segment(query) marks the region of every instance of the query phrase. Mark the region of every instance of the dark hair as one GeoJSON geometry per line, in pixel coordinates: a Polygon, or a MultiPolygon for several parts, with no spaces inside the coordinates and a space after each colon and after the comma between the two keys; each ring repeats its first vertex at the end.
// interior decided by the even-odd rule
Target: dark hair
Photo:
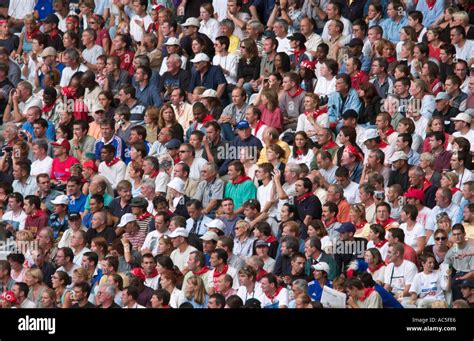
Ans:
{"type": "Polygon", "coordinates": [[[215,293],[209,296],[209,300],[213,298],[215,299],[216,303],[216,305],[218,305],[222,308],[224,308],[226,303],[226,299],[225,298],[222,294],[218,293],[215,293]]]}
{"type": "Polygon", "coordinates": [[[228,256],[228,255],[226,251],[218,248],[219,249],[215,249],[212,253],[215,253],[217,255],[217,259],[219,260],[223,260],[225,264],[226,262],[227,264],[228,256]]]}
{"type": "Polygon", "coordinates": [[[163,302],[163,305],[168,305],[170,300],[170,293],[167,291],[163,289],[158,289],[153,292],[152,296],[156,296],[157,298],[163,302]]]}
{"type": "Polygon", "coordinates": [[[239,296],[235,295],[232,295],[228,297],[226,301],[226,304],[229,308],[234,309],[242,308],[244,304],[242,300],[239,296]]]}
{"type": "Polygon", "coordinates": [[[405,238],[405,234],[403,230],[400,228],[393,228],[389,229],[389,231],[391,234],[393,238],[397,238],[400,243],[404,243],[405,238]]]}

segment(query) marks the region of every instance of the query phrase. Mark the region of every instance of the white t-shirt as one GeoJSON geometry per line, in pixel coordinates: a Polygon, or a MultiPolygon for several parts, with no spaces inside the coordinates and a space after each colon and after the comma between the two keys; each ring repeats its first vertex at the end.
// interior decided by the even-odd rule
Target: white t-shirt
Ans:
{"type": "Polygon", "coordinates": [[[418,215],[416,221],[419,224],[423,226],[425,226],[426,223],[429,215],[431,213],[431,209],[425,206],[424,206],[422,210],[418,212],[418,215]]]}
{"type": "Polygon", "coordinates": [[[13,227],[16,231],[23,230],[25,227],[25,222],[27,217],[26,213],[22,210],[20,214],[17,215],[12,212],[14,211],[9,211],[4,213],[2,218],[0,219],[7,223],[12,225],[13,227]]]}
{"type": "Polygon", "coordinates": [[[424,227],[420,224],[416,223],[414,227],[411,231],[408,231],[408,228],[406,223],[401,223],[400,228],[404,231],[405,237],[405,243],[413,248],[417,247],[417,238],[426,236],[426,232],[424,227]]]}
{"type": "Polygon", "coordinates": [[[71,67],[65,67],[62,72],[60,84],[61,87],[64,87],[69,85],[70,80],[75,73],[79,71],[84,72],[88,70],[88,69],[85,65],[81,64],[80,65],[77,69],[71,69],[71,67]]]}
{"type": "Polygon", "coordinates": [[[207,162],[205,159],[196,157],[193,161],[192,166],[191,164],[189,178],[198,181],[200,180],[200,172],[202,168],[207,162]]]}
{"type": "Polygon", "coordinates": [[[225,56],[215,55],[213,58],[213,62],[212,60],[213,65],[220,66],[224,69],[228,71],[229,71],[230,74],[224,76],[229,84],[236,84],[237,82],[237,73],[238,63],[239,59],[237,55],[229,53],[225,56]]]}
{"type": "Polygon", "coordinates": [[[8,15],[16,19],[22,19],[26,16],[25,15],[33,13],[36,2],[35,0],[10,0],[8,8],[8,15]]]}
{"type": "Polygon", "coordinates": [[[336,78],[337,77],[334,77],[330,80],[326,79],[326,78],[321,76],[318,80],[314,91],[315,94],[327,96],[331,93],[335,92],[336,78]]]}
{"type": "Polygon", "coordinates": [[[358,197],[359,197],[359,185],[356,183],[352,181],[351,181],[349,185],[345,188],[344,189],[344,196],[348,202],[350,204],[354,204],[360,201],[358,197]]]}
{"type": "Polygon", "coordinates": [[[399,267],[395,267],[393,263],[390,263],[387,267],[385,271],[384,280],[384,284],[387,284],[391,286],[392,290],[391,292],[395,294],[404,290],[406,285],[411,285],[413,282],[415,276],[418,272],[416,265],[410,261],[404,259],[402,263],[399,267]]]}
{"type": "MultiPolygon", "coordinates": [[[[470,146],[470,151],[473,152],[474,150],[474,130],[472,129],[470,129],[467,134],[464,135],[460,133],[462,132],[457,131],[452,134],[452,136],[457,137],[462,137],[467,139],[470,143],[471,147],[470,146]]],[[[447,150],[449,151],[452,150],[452,146],[451,142],[448,146],[447,150]]]]}
{"type": "Polygon", "coordinates": [[[142,250],[146,249],[150,249],[152,254],[155,256],[158,252],[159,243],[159,239],[164,235],[165,235],[169,234],[167,233],[169,232],[161,233],[156,230],[152,231],[153,232],[148,233],[142,246],[142,250]]]}
{"type": "Polygon", "coordinates": [[[253,292],[249,293],[246,287],[244,286],[240,286],[237,292],[237,296],[239,296],[242,300],[244,304],[245,304],[247,300],[253,298],[258,299],[261,303],[262,301],[262,296],[264,296],[263,292],[261,288],[261,284],[257,282],[255,285],[253,292]]]}
{"type": "Polygon", "coordinates": [[[290,42],[288,38],[287,37],[283,38],[276,37],[278,44],[277,52],[281,52],[285,53],[289,55],[292,53],[292,50],[290,46],[290,42]]]}
{"type": "Polygon", "coordinates": [[[420,298],[430,300],[446,300],[442,288],[446,286],[445,283],[444,276],[440,270],[435,270],[430,274],[426,274],[423,272],[416,274],[414,278],[411,286],[409,291],[417,294],[420,298]]]}
{"type": "MultiPolygon", "coordinates": [[[[387,254],[389,243],[386,243],[380,247],[376,247],[373,241],[371,239],[367,244],[367,249],[373,248],[377,248],[381,254],[382,258],[382,259],[386,259],[387,255],[387,254]]],[[[383,278],[381,280],[383,283],[383,278]]]]}
{"type": "Polygon", "coordinates": [[[289,296],[288,291],[286,288],[281,288],[281,289],[277,296],[272,299],[270,298],[265,294],[262,295],[262,299],[261,304],[262,308],[279,308],[280,306],[284,306],[288,307],[289,300],[289,296]]]}
{"type": "Polygon", "coordinates": [[[467,39],[463,47],[461,48],[457,45],[459,44],[454,44],[454,45],[456,49],[456,58],[458,59],[462,59],[465,61],[467,61],[474,56],[474,41],[469,39],[467,39]]]}
{"type": "MultiPolygon", "coordinates": [[[[226,274],[230,275],[233,279],[233,283],[232,288],[236,290],[239,289],[240,283],[239,285],[238,273],[236,269],[231,266],[228,266],[228,269],[226,274]]],[[[215,269],[212,269],[209,274],[208,279],[208,288],[215,288],[214,283],[214,275],[215,269]]]]}
{"type": "MultiPolygon", "coordinates": [[[[269,182],[266,186],[262,184],[262,185],[258,187],[257,192],[257,199],[261,204],[262,208],[271,197],[272,195],[273,181],[269,181],[269,182]]],[[[276,202],[270,208],[268,212],[269,216],[272,217],[276,217],[278,213],[277,206],[276,202]]],[[[277,198],[276,191],[275,192],[272,198],[276,199],[277,198]]]]}
{"type": "MultiPolygon", "coordinates": [[[[352,34],[352,24],[347,18],[343,17],[342,16],[339,20],[343,23],[344,27],[342,34],[342,35],[349,36],[352,34]]],[[[329,25],[331,22],[331,20],[328,20],[325,25],[323,29],[322,36],[322,40],[323,38],[324,42],[328,42],[330,38],[328,30],[329,25]]]]}
{"type": "Polygon", "coordinates": [[[295,157],[293,157],[293,145],[289,148],[291,149],[290,156],[288,160],[288,163],[302,164],[306,164],[307,165],[309,169],[311,169],[311,165],[310,165],[314,157],[314,153],[313,153],[312,149],[309,149],[307,153],[304,155],[299,155],[295,157]]]}
{"type": "Polygon", "coordinates": [[[34,177],[35,177],[39,174],[45,173],[47,174],[51,174],[52,163],[53,159],[49,156],[47,156],[42,160],[37,160],[32,163],[30,175],[34,177]]]}
{"type": "Polygon", "coordinates": [[[97,57],[98,57],[104,54],[104,51],[102,47],[98,45],[94,45],[92,48],[88,49],[87,48],[83,50],[82,55],[83,57],[88,63],[93,64],[95,65],[97,62],[97,57]]]}
{"type": "Polygon", "coordinates": [[[190,254],[194,251],[198,251],[197,250],[194,246],[188,245],[187,249],[183,252],[181,253],[179,249],[175,249],[171,254],[170,257],[172,260],[174,265],[176,265],[179,269],[181,271],[187,266],[187,262],[190,254]]]}
{"type": "Polygon", "coordinates": [[[148,29],[149,25],[153,22],[150,16],[148,15],[147,15],[143,18],[137,15],[134,15],[130,20],[130,33],[135,42],[141,42],[143,37],[143,29],[134,21],[137,20],[142,21],[143,19],[144,24],[144,28],[145,32],[148,29]]]}

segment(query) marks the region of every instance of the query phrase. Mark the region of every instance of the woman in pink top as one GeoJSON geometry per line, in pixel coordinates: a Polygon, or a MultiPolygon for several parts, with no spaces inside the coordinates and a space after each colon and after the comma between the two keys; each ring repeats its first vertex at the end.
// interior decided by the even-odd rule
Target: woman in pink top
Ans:
{"type": "Polygon", "coordinates": [[[258,97],[255,102],[256,105],[260,105],[258,107],[262,113],[261,117],[261,121],[268,126],[276,129],[281,132],[283,128],[283,116],[278,103],[278,95],[276,91],[271,89],[262,89],[259,100],[258,97]]]}

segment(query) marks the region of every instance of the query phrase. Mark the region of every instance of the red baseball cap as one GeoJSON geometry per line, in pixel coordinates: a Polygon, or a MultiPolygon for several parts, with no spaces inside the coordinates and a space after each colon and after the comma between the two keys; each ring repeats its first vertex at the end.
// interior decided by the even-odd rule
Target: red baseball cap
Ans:
{"type": "Polygon", "coordinates": [[[51,145],[56,146],[62,147],[66,149],[67,154],[68,153],[70,149],[70,145],[68,140],[66,139],[61,138],[54,142],[51,142],[51,145]]]}
{"type": "Polygon", "coordinates": [[[424,200],[424,193],[422,190],[414,188],[414,189],[412,188],[407,191],[404,196],[407,198],[413,198],[417,199],[421,202],[425,201],[424,200]]]}
{"type": "Polygon", "coordinates": [[[83,168],[86,169],[84,168],[89,168],[93,170],[95,171],[93,172],[98,172],[98,169],[96,163],[94,161],[88,160],[83,163],[83,168]]]}

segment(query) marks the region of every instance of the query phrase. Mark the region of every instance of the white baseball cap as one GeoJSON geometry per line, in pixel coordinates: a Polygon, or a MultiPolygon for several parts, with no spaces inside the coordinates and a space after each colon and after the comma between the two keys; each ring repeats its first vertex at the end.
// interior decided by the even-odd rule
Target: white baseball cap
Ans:
{"type": "Polygon", "coordinates": [[[170,234],[169,235],[170,238],[175,238],[181,236],[187,238],[189,235],[188,231],[184,228],[180,227],[178,228],[177,228],[170,234]]]}
{"type": "Polygon", "coordinates": [[[361,142],[364,143],[369,140],[374,139],[380,136],[377,130],[375,129],[367,129],[363,135],[362,140],[361,142]]]}
{"type": "Polygon", "coordinates": [[[67,195],[60,195],[51,201],[52,204],[57,205],[67,205],[69,204],[69,200],[67,195]]]}
{"type": "Polygon", "coordinates": [[[215,90],[211,89],[208,89],[204,91],[201,96],[203,98],[216,98],[217,96],[217,92],[215,90]]]}
{"type": "Polygon", "coordinates": [[[129,223],[132,222],[136,221],[135,215],[131,213],[125,213],[121,218],[120,223],[116,226],[119,227],[123,227],[129,223]]]}
{"type": "Polygon", "coordinates": [[[402,151],[395,151],[390,159],[390,160],[391,163],[395,162],[399,160],[408,160],[408,157],[406,153],[402,151]]]}
{"type": "Polygon", "coordinates": [[[170,37],[165,43],[164,45],[168,46],[177,45],[178,45],[179,47],[180,43],[179,39],[174,37],[170,37]]]}
{"type": "Polygon", "coordinates": [[[194,17],[190,17],[185,21],[186,22],[180,25],[184,27],[191,26],[200,27],[200,23],[199,19],[198,19],[194,17]]]}
{"type": "Polygon", "coordinates": [[[453,118],[450,119],[453,121],[463,121],[467,123],[471,123],[472,117],[471,119],[471,115],[463,112],[464,113],[461,113],[457,114],[457,116],[453,118]]]}
{"type": "Polygon", "coordinates": [[[168,187],[173,189],[182,194],[185,192],[185,184],[183,180],[177,177],[174,177],[167,185],[168,187]]]}
{"type": "Polygon", "coordinates": [[[217,241],[219,237],[218,236],[215,232],[209,231],[207,231],[204,235],[199,238],[205,241],[209,241],[214,240],[212,241],[217,241]]]}
{"type": "Polygon", "coordinates": [[[204,53],[199,53],[195,55],[195,56],[191,61],[192,63],[196,63],[204,61],[209,62],[210,62],[210,59],[208,55],[204,53]]]}
{"type": "Polygon", "coordinates": [[[206,226],[208,229],[213,228],[220,230],[223,232],[224,232],[225,226],[224,222],[218,219],[213,219],[215,220],[210,221],[206,226]]]}
{"type": "Polygon", "coordinates": [[[329,273],[330,269],[328,263],[324,262],[320,262],[312,266],[314,270],[322,271],[326,271],[324,272],[329,273]]]}

